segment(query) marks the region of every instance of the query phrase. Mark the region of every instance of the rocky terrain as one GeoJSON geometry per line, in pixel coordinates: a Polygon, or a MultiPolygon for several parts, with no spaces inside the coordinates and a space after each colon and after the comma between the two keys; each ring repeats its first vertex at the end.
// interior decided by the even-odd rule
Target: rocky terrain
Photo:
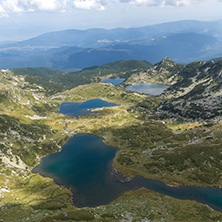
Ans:
{"type": "Polygon", "coordinates": [[[184,65],[178,64],[170,59],[171,58],[166,57],[158,63],[157,63],[153,66],[148,68],[148,69],[137,73],[130,76],[125,83],[128,84],[137,83],[141,83],[152,82],[170,85],[172,85],[176,83],[178,79],[178,74],[184,67],[184,65]]]}
{"type": "Polygon", "coordinates": [[[192,63],[186,66],[178,75],[178,82],[168,89],[165,93],[167,99],[162,102],[158,109],[159,116],[162,118],[173,118],[188,121],[208,121],[213,119],[216,120],[221,120],[222,114],[222,61],[215,62],[212,61],[208,62],[200,62],[192,63]]]}

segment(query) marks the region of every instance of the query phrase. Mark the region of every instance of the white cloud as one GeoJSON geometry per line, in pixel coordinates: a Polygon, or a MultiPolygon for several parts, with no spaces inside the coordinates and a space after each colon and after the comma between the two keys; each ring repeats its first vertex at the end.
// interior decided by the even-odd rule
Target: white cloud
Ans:
{"type": "Polygon", "coordinates": [[[205,2],[209,0],[127,0],[119,0],[123,2],[128,2],[135,5],[140,5],[157,6],[187,6],[192,5],[197,3],[199,4],[205,1],[205,2]]]}
{"type": "Polygon", "coordinates": [[[23,11],[34,11],[38,10],[43,11],[55,11],[60,10],[60,9],[62,6],[60,2],[61,1],[53,0],[24,0],[19,2],[19,7],[23,9],[23,11]]]}
{"type": "Polygon", "coordinates": [[[10,12],[14,12],[18,13],[23,11],[22,8],[21,9],[18,5],[18,1],[16,0],[6,0],[2,2],[1,6],[3,10],[5,13],[10,12]]]}
{"type": "Polygon", "coordinates": [[[30,1],[27,1],[26,7],[29,8],[30,5],[32,5],[32,7],[37,9],[39,10],[48,11],[52,11],[59,10],[61,7],[61,5],[59,1],[55,0],[34,0],[30,1]]]}
{"type": "Polygon", "coordinates": [[[8,17],[7,16],[7,14],[3,7],[0,5],[0,16],[8,17]]]}
{"type": "MultiPolygon", "coordinates": [[[[211,0],[0,0],[0,16],[6,16],[12,13],[34,12],[35,11],[64,11],[68,8],[74,8],[90,10],[93,9],[100,10],[104,10],[108,5],[113,4],[129,4],[139,6],[145,6],[143,5],[150,6],[160,7],[169,6],[188,6],[196,4],[211,3],[211,0]]],[[[222,0],[218,0],[216,1],[221,2],[222,0]]]]}
{"type": "Polygon", "coordinates": [[[74,0],[74,2],[73,3],[76,8],[83,9],[88,9],[86,10],[93,9],[104,10],[105,8],[105,6],[103,5],[105,5],[103,1],[93,0],[74,0]]]}
{"type": "Polygon", "coordinates": [[[0,4],[0,15],[4,16],[9,14],[12,13],[32,12],[35,11],[58,11],[64,9],[66,6],[67,0],[3,0],[0,4]]]}

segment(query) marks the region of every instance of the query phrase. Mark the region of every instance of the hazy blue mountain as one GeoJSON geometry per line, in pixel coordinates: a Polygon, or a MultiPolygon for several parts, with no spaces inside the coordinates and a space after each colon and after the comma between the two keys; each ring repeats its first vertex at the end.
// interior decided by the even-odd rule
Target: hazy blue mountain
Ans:
{"type": "Polygon", "coordinates": [[[199,60],[205,60],[222,56],[222,21],[209,22],[189,21],[178,21],[137,28],[121,28],[108,30],[104,29],[72,30],[67,30],[56,32],[47,33],[28,40],[6,45],[0,45],[0,68],[40,67],[44,66],[63,69],[82,68],[95,65],[102,65],[113,61],[133,59],[146,60],[155,63],[166,57],[169,57],[179,63],[187,63],[199,60]]]}
{"type": "Polygon", "coordinates": [[[188,20],[182,21],[171,22],[148,26],[135,28],[127,28],[105,29],[97,29],[77,30],[73,29],[47,33],[30,39],[25,41],[18,42],[12,45],[21,47],[24,46],[55,46],[59,47],[66,46],[94,47],[98,47],[104,45],[121,42],[132,42],[140,40],[141,41],[148,44],[153,43],[151,39],[161,37],[159,36],[178,33],[193,32],[200,34],[205,34],[214,36],[220,38],[222,37],[222,21],[205,22],[199,21],[188,20]]]}
{"type": "Polygon", "coordinates": [[[167,56],[179,63],[186,63],[191,62],[194,60],[199,60],[203,59],[203,54],[207,59],[212,58],[211,54],[220,48],[220,42],[214,37],[203,34],[189,33],[181,33],[179,34],[174,34],[154,40],[152,45],[133,44],[125,43],[114,44],[98,48],[82,48],[73,46],[69,46],[57,48],[51,48],[47,50],[44,50],[40,48],[33,50],[25,49],[21,50],[17,49],[9,50],[0,53],[0,68],[10,68],[33,67],[40,67],[44,66],[62,69],[79,68],[83,68],[95,65],[102,65],[113,61],[133,59],[146,60],[155,63],[161,60],[167,56]]]}
{"type": "Polygon", "coordinates": [[[134,59],[145,60],[155,63],[159,61],[168,56],[169,57],[177,62],[190,62],[194,59],[200,58],[203,54],[207,56],[207,54],[213,50],[217,45],[217,48],[219,44],[218,40],[211,36],[204,35],[193,33],[182,33],[180,34],[174,34],[156,41],[154,41],[153,45],[146,46],[146,45],[115,44],[105,47],[90,49],[85,49],[72,51],[67,49],[58,53],[53,54],[51,59],[52,67],[57,68],[66,69],[74,67],[81,68],[88,67],[86,66],[101,65],[114,61],[121,60],[134,59]]]}
{"type": "Polygon", "coordinates": [[[214,21],[209,21],[211,22],[205,21],[185,20],[181,20],[183,21],[177,21],[173,22],[163,23],[155,25],[155,29],[156,27],[160,32],[164,33],[165,32],[172,33],[191,32],[195,32],[200,34],[205,33],[209,35],[217,35],[222,34],[222,20],[214,21]]]}
{"type": "Polygon", "coordinates": [[[218,58],[211,59],[215,62],[222,60],[222,57],[218,57],[218,58]]]}

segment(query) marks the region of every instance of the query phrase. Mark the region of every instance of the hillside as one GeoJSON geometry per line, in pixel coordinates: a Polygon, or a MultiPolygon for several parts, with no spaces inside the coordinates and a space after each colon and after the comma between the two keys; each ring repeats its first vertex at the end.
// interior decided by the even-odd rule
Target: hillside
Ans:
{"type": "Polygon", "coordinates": [[[222,113],[222,75],[221,77],[222,69],[222,61],[215,62],[211,61],[209,62],[200,62],[192,63],[186,66],[179,74],[179,81],[167,90],[166,95],[169,99],[163,102],[160,106],[158,110],[162,118],[176,118],[186,120],[200,120],[221,119],[222,113]]]}
{"type": "Polygon", "coordinates": [[[34,83],[40,85],[45,89],[47,94],[52,94],[76,87],[76,86],[90,83],[95,82],[100,82],[102,78],[109,77],[118,78],[116,77],[128,78],[131,74],[139,72],[148,69],[152,64],[146,61],[132,60],[122,60],[99,66],[95,66],[86,68],[81,71],[73,72],[65,72],[61,70],[57,70],[48,68],[19,68],[10,70],[15,74],[25,76],[25,80],[30,83],[34,83]]]}
{"type": "Polygon", "coordinates": [[[0,134],[1,140],[0,149],[0,220],[7,222],[22,222],[26,221],[41,222],[79,221],[106,222],[112,221],[116,222],[133,220],[138,221],[178,221],[183,222],[204,221],[210,222],[222,220],[222,213],[213,209],[206,205],[195,201],[177,199],[144,189],[132,191],[125,193],[110,203],[101,206],[78,208],[73,205],[73,195],[69,188],[55,184],[53,180],[33,173],[29,171],[38,164],[43,156],[60,151],[65,142],[74,134],[81,133],[88,133],[103,137],[105,144],[119,148],[113,163],[114,169],[130,178],[137,175],[162,181],[171,186],[188,186],[221,187],[222,168],[221,157],[222,150],[221,143],[222,126],[220,121],[210,121],[220,119],[221,102],[217,99],[221,97],[221,84],[222,62],[196,62],[186,66],[180,65],[167,58],[152,66],[146,61],[131,60],[115,62],[101,66],[95,66],[84,69],[79,72],[67,73],[62,71],[45,68],[31,68],[11,70],[1,70],[0,75],[0,123],[1,127],[0,134]],[[125,77],[131,84],[140,81],[149,81],[173,84],[164,95],[156,96],[128,92],[123,89],[124,85],[116,86],[106,83],[100,83],[101,79],[107,77],[125,77]],[[59,114],[59,105],[63,102],[79,102],[97,98],[120,104],[119,106],[94,109],[92,115],[82,115],[76,118],[59,114]],[[211,101],[211,105],[198,110],[198,116],[187,116],[197,112],[189,104],[193,103],[203,105],[211,101]],[[180,102],[186,103],[181,111],[187,114],[181,117],[177,112],[180,102]],[[205,116],[206,107],[214,116],[205,116]],[[168,103],[172,106],[173,110],[164,110],[168,103]],[[163,120],[158,119],[157,109],[163,120]],[[219,111],[213,113],[216,106],[219,111]]]}
{"type": "Polygon", "coordinates": [[[178,78],[179,78],[178,75],[180,72],[184,67],[184,65],[178,64],[173,61],[167,57],[155,64],[153,66],[148,68],[147,70],[131,75],[125,82],[125,84],[141,83],[150,82],[159,83],[164,84],[171,85],[177,82],[178,78]]]}
{"type": "Polygon", "coordinates": [[[44,92],[48,94],[52,94],[67,89],[66,85],[62,82],[59,82],[58,79],[59,78],[64,75],[68,73],[62,70],[49,68],[44,67],[34,68],[28,67],[30,68],[16,68],[11,70],[12,73],[16,75],[23,76],[26,82],[28,82],[31,84],[36,84],[44,88],[45,91],[44,92]]]}
{"type": "MultiPolygon", "coordinates": [[[[38,122],[48,118],[48,113],[57,110],[57,106],[52,103],[47,102],[44,96],[45,92],[44,88],[36,84],[31,84],[25,81],[23,76],[12,75],[9,71],[5,70],[0,72],[0,98],[1,102],[0,106],[1,128],[1,150],[0,154],[2,157],[2,162],[7,164],[11,163],[14,167],[20,166],[24,169],[36,163],[37,157],[46,153],[47,148],[42,150],[37,147],[45,145],[47,147],[46,143],[50,143],[46,135],[50,135],[49,138],[56,136],[56,132],[53,132],[51,128],[38,122]]],[[[54,150],[59,149],[55,143],[54,150]]]]}

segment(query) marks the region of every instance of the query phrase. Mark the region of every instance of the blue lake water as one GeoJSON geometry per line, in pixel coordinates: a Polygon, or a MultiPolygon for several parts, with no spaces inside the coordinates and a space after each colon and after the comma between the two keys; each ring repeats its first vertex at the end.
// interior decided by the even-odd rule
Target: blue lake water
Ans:
{"type": "Polygon", "coordinates": [[[171,187],[160,181],[145,178],[138,176],[130,179],[112,169],[112,161],[115,156],[118,149],[114,147],[108,146],[103,143],[103,139],[100,137],[88,134],[77,134],[68,140],[62,148],[62,152],[55,153],[42,158],[40,164],[31,171],[34,173],[38,173],[44,176],[53,178],[56,183],[71,188],[73,195],[73,201],[75,205],[79,207],[92,206],[96,206],[106,204],[115,199],[125,192],[143,187],[155,192],[173,197],[178,199],[187,200],[195,200],[201,203],[207,204],[215,210],[222,211],[222,189],[218,188],[202,187],[189,186],[183,187],[171,187]]]}
{"type": "Polygon", "coordinates": [[[121,83],[126,79],[122,78],[117,78],[113,79],[109,78],[104,78],[106,79],[102,79],[101,82],[110,83],[114,85],[117,85],[121,83]]]}
{"type": "Polygon", "coordinates": [[[93,113],[88,110],[89,109],[106,107],[111,107],[116,106],[119,104],[112,103],[99,99],[94,99],[83,102],[63,102],[60,106],[59,113],[61,113],[65,115],[72,116],[78,116],[82,114],[90,114],[93,113]]]}
{"type": "Polygon", "coordinates": [[[124,183],[119,180],[117,174],[112,173],[111,165],[112,161],[115,156],[118,149],[116,148],[105,145],[102,138],[88,134],[77,134],[68,140],[66,144],[62,147],[62,151],[60,152],[49,155],[41,159],[40,165],[33,169],[32,172],[40,174],[44,176],[54,178],[54,181],[58,184],[64,185],[71,188],[74,195],[74,204],[79,207],[90,206],[95,206],[108,203],[118,197],[120,194],[130,190],[133,188],[132,182],[124,183]]]}
{"type": "Polygon", "coordinates": [[[167,85],[151,83],[137,83],[139,84],[134,84],[125,88],[126,91],[130,91],[140,93],[155,95],[159,95],[166,89],[170,87],[167,85]]]}

